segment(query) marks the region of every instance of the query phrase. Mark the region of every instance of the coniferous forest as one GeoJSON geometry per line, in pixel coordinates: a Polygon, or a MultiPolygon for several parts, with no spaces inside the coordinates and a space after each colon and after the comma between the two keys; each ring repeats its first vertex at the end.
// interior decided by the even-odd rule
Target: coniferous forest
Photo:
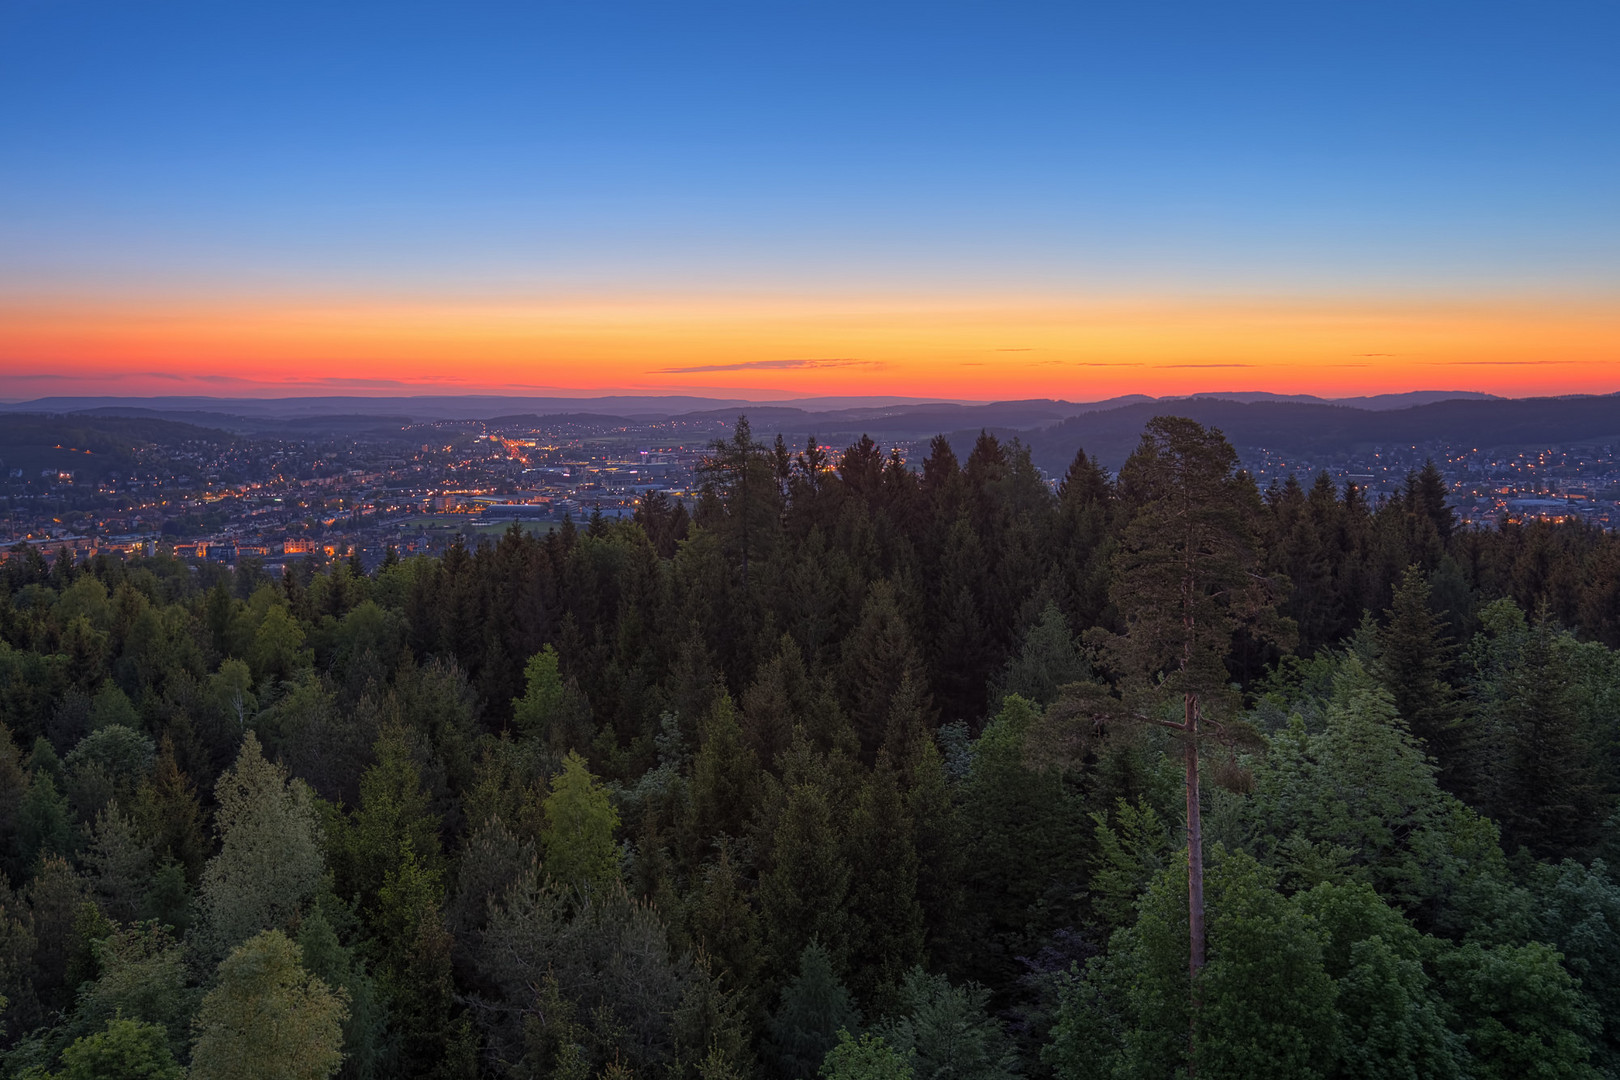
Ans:
{"type": "Polygon", "coordinates": [[[160,558],[74,563],[18,548],[0,569],[0,980],[3,1074],[33,1078],[703,1078],[1552,1078],[1620,1075],[1620,538],[1573,523],[1460,529],[1432,465],[1380,505],[1321,476],[1258,489],[1220,432],[1161,416],[1115,477],[1079,453],[1054,494],[1020,445],[983,435],[964,460],[940,437],[920,464],[862,440],[840,454],[755,442],[745,421],[713,447],[692,505],[649,494],[631,522],[601,518],[366,569],[345,560],[270,576],[160,558]]]}

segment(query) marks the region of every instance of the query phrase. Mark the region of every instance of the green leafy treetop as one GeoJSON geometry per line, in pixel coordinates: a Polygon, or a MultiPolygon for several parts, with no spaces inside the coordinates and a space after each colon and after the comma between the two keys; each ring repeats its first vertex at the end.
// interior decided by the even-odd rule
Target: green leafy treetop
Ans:
{"type": "Polygon", "coordinates": [[[197,948],[205,958],[221,957],[255,932],[286,925],[323,883],[324,865],[312,793],[301,780],[288,781],[284,769],[265,760],[255,734],[248,732],[234,767],[221,776],[215,791],[220,805],[215,819],[221,839],[221,850],[206,864],[200,885],[197,948]]]}
{"type": "Polygon", "coordinates": [[[825,1080],[913,1080],[915,1073],[906,1057],[891,1047],[881,1038],[870,1033],[864,1034],[857,1040],[846,1030],[839,1030],[838,1035],[839,1043],[826,1055],[818,1075],[825,1080]]]}
{"type": "Polygon", "coordinates": [[[619,852],[613,836],[620,821],[606,790],[589,771],[585,760],[571,751],[564,759],[563,770],[552,782],[552,790],[543,803],[545,824],[542,834],[547,874],[562,885],[589,890],[607,889],[619,878],[619,852]]]}
{"type": "Polygon", "coordinates": [[[184,1080],[186,1072],[175,1060],[167,1044],[168,1034],[163,1025],[119,1018],[110,1020],[101,1031],[78,1039],[64,1050],[61,1059],[63,1068],[53,1076],[53,1080],[184,1080]]]}
{"type": "Polygon", "coordinates": [[[348,1013],[347,993],[333,990],[301,967],[301,949],[278,930],[267,930],[238,946],[219,966],[217,986],[204,998],[196,1020],[190,1080],[327,1080],[342,1063],[342,1025],[348,1013]]]}
{"type": "Polygon", "coordinates": [[[559,752],[588,745],[592,737],[590,711],[577,690],[564,679],[559,668],[559,655],[549,643],[527,661],[524,671],[526,689],[523,696],[513,700],[513,718],[515,726],[523,736],[536,738],[543,744],[559,752]]]}

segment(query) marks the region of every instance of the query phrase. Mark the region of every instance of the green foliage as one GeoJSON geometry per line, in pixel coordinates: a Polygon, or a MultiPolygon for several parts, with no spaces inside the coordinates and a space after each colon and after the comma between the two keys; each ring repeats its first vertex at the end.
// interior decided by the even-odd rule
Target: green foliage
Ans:
{"type": "Polygon", "coordinates": [[[1114,825],[1101,813],[1091,813],[1097,847],[1090,880],[1090,898],[1094,910],[1114,929],[1134,922],[1136,900],[1151,881],[1171,865],[1174,855],[1170,831],[1150,805],[1134,806],[1120,799],[1115,803],[1114,825]]]}
{"type": "Polygon", "coordinates": [[[667,927],[649,906],[633,901],[621,887],[563,896],[533,867],[490,908],[489,921],[471,950],[478,991],[473,1010],[488,1053],[514,1061],[524,1056],[525,1032],[534,1023],[549,1025],[555,1015],[536,994],[548,977],[556,980],[559,995],[572,1006],[581,1033],[567,1037],[580,1045],[588,1063],[597,1068],[619,1057],[631,1068],[657,1068],[669,1063],[677,1049],[676,1019],[683,997],[695,974],[689,962],[671,951],[667,927]]]}
{"type": "Polygon", "coordinates": [[[838,1043],[827,1055],[818,1074],[824,1080],[911,1080],[917,1075],[905,1056],[887,1044],[884,1039],[871,1033],[865,1033],[857,1040],[846,1030],[839,1030],[838,1043]]]}
{"type": "Polygon", "coordinates": [[[31,868],[40,858],[70,853],[75,845],[75,831],[67,800],[48,771],[36,768],[30,775],[27,788],[20,801],[16,819],[17,861],[21,866],[31,868]]]}
{"type": "Polygon", "coordinates": [[[1106,953],[1095,958],[1063,984],[1051,1041],[1041,1056],[1063,1080],[1130,1080],[1175,1076],[1186,1064],[1190,1018],[1189,981],[1187,967],[1187,915],[1186,863],[1183,858],[1156,877],[1141,897],[1136,923],[1113,933],[1106,953]]]}
{"type": "Polygon", "coordinates": [[[360,803],[349,828],[344,834],[347,859],[343,881],[345,893],[357,896],[364,907],[375,903],[385,880],[407,856],[427,872],[438,872],[441,864],[437,817],[432,813],[429,796],[423,788],[409,733],[395,724],[386,728],[373,747],[377,762],[366,769],[359,783],[360,803]]]}
{"type": "Polygon", "coordinates": [[[68,1027],[70,1033],[92,1034],[98,1027],[120,1017],[158,1026],[176,1057],[182,1056],[189,1042],[187,1029],[197,1002],[197,992],[191,986],[182,948],[167,932],[149,922],[119,929],[93,944],[98,972],[94,980],[79,987],[77,1006],[68,1027]]]}
{"type": "Polygon", "coordinates": [[[42,859],[37,872],[25,891],[30,928],[34,944],[31,983],[41,1005],[48,1009],[63,1009],[70,1003],[76,984],[75,975],[88,974],[83,970],[90,946],[82,931],[88,927],[85,921],[86,892],[83,881],[67,861],[57,855],[42,859]]]}
{"type": "Polygon", "coordinates": [[[1235,1080],[1260,1075],[1309,1078],[1326,1076],[1330,1069],[1339,1021],[1334,1006],[1335,988],[1323,965],[1322,944],[1315,926],[1305,914],[1272,889],[1261,867],[1241,852],[1216,858],[1208,883],[1211,907],[1209,959],[1197,982],[1198,1007],[1193,1051],[1199,1076],[1235,1080]]]}
{"type": "Polygon", "coordinates": [[[181,866],[190,881],[201,871],[208,844],[204,829],[204,820],[193,782],[178,765],[172,741],[166,738],[160,745],[153,772],[138,790],[130,805],[130,812],[139,834],[152,845],[154,856],[160,861],[168,859],[181,866]]]}
{"type": "Polygon", "coordinates": [[[768,1027],[777,1075],[802,1080],[814,1077],[829,1052],[838,1044],[841,1031],[847,1037],[849,1030],[859,1028],[860,1016],[848,991],[837,977],[827,950],[815,941],[803,947],[798,960],[797,973],[784,987],[778,1007],[771,1017],[768,1027]]]}
{"type": "Polygon", "coordinates": [[[1620,1063],[1620,886],[1615,883],[1605,862],[1595,861],[1589,868],[1567,859],[1559,865],[1538,867],[1534,884],[1539,925],[1537,937],[1562,951],[1566,968],[1580,983],[1583,996],[1593,1003],[1605,1029],[1595,1048],[1595,1064],[1612,1073],[1620,1063]]]}
{"type": "Polygon", "coordinates": [[[155,750],[152,740],[139,732],[118,724],[111,724],[95,730],[85,737],[64,760],[70,799],[84,820],[92,820],[101,807],[114,798],[128,800],[153,767],[155,750]]]}
{"type": "Polygon", "coordinates": [[[1430,589],[1422,570],[1415,565],[1406,567],[1396,590],[1384,625],[1377,634],[1378,657],[1376,672],[1392,695],[1396,711],[1443,766],[1454,766],[1462,712],[1456,691],[1447,678],[1456,651],[1440,619],[1429,607],[1430,589]]]}
{"type": "Polygon", "coordinates": [[[204,869],[199,887],[196,947],[204,958],[221,958],[243,941],[258,932],[287,926],[319,889],[324,872],[318,825],[309,789],[299,780],[288,781],[283,769],[264,760],[256,737],[250,732],[245,737],[234,767],[222,775],[215,791],[220,806],[215,817],[221,848],[204,869]]]}
{"type": "Polygon", "coordinates": [[[569,887],[588,891],[609,889],[619,880],[619,852],[613,836],[619,824],[618,815],[607,793],[578,754],[571,752],[564,759],[562,772],[553,779],[550,793],[544,802],[545,825],[541,836],[547,873],[555,880],[569,887]]]}
{"type": "Polygon", "coordinates": [[[746,745],[735,707],[728,695],[719,695],[699,724],[699,748],[692,767],[692,827],[703,837],[725,836],[740,837],[746,833],[751,815],[761,795],[762,782],[760,764],[752,749],[746,745]]]}
{"type": "Polygon", "coordinates": [[[1121,468],[1118,482],[1122,501],[1129,514],[1115,558],[1110,598],[1121,614],[1126,633],[1101,639],[1112,665],[1153,699],[1191,694],[1208,698],[1203,707],[1211,713],[1231,681],[1225,663],[1239,628],[1258,638],[1283,630],[1272,622],[1273,589],[1264,577],[1252,573],[1259,555],[1253,485],[1237,468],[1237,454],[1220,432],[1179,417],[1157,417],[1145,427],[1140,445],[1121,468]]]}
{"type": "Polygon", "coordinates": [[[1603,861],[1620,851],[1620,536],[1574,525],[1455,530],[1437,471],[1426,468],[1377,510],[1324,476],[1258,493],[1219,432],[1161,417],[1115,483],[1082,451],[1054,498],[1024,447],[982,433],[963,464],[942,436],[916,471],[866,438],[841,452],[757,445],[745,425],[713,451],[694,507],[649,496],[637,519],[454,544],[443,558],[392,559],[369,580],[354,563],[298,567],[273,586],[256,569],[101,556],[82,566],[18,550],[0,566],[0,1072],[40,1080],[69,1068],[118,1075],[107,1053],[167,1071],[205,1045],[195,1075],[283,1070],[348,1078],[488,1076],[735,1080],[756,1076],[1178,1076],[1400,1077],[1587,1076],[1620,1072],[1620,896],[1603,861]],[[1188,757],[1162,723],[1199,714],[1202,766],[1219,780],[1200,802],[1212,839],[1207,962],[1194,981],[1181,816],[1188,757]],[[280,1027],[271,1000],[325,1004],[280,1027]],[[1272,606],[1300,622],[1297,651],[1272,606]]]}
{"type": "MultiPolygon", "coordinates": [[[[829,942],[836,949],[845,942],[852,871],[842,851],[827,794],[817,783],[800,781],[788,789],[772,838],[770,865],[760,877],[759,900],[766,947],[778,970],[788,970],[803,957],[804,950],[814,944],[819,957],[827,954],[829,942]]],[[[836,955],[840,966],[844,960],[841,948],[836,955]]]]}
{"type": "Polygon", "coordinates": [[[1434,767],[1395,710],[1392,697],[1352,654],[1339,663],[1322,733],[1312,735],[1298,722],[1272,740],[1271,753],[1256,769],[1254,796],[1242,812],[1253,825],[1255,850],[1291,884],[1308,887],[1322,881],[1363,880],[1422,920],[1425,928],[1453,932],[1496,933],[1493,928],[1511,922],[1523,898],[1516,896],[1492,826],[1438,787],[1434,767]]]}
{"type": "Polygon", "coordinates": [[[251,664],[256,679],[267,684],[275,681],[291,679],[300,670],[309,666],[313,661],[313,651],[304,647],[305,631],[284,606],[276,605],[267,610],[254,635],[250,653],[251,664]]]}
{"type": "Polygon", "coordinates": [[[1613,790],[1606,790],[1600,774],[1606,757],[1601,731],[1609,724],[1601,695],[1593,693],[1593,674],[1612,688],[1615,681],[1613,662],[1592,664],[1588,648],[1542,620],[1530,626],[1510,601],[1500,601],[1485,611],[1486,630],[1469,645],[1468,658],[1476,673],[1474,685],[1477,719],[1470,732],[1467,783],[1470,795],[1501,826],[1505,845],[1511,850],[1523,845],[1542,859],[1590,855],[1616,802],[1613,790]]]}
{"type": "Polygon", "coordinates": [[[894,697],[908,678],[914,683],[922,682],[921,660],[898,605],[893,588],[887,582],[875,582],[862,608],[860,621],[844,641],[837,682],[843,696],[844,705],[853,722],[864,755],[869,761],[884,738],[894,697]]]}
{"type": "Polygon", "coordinates": [[[315,978],[347,996],[350,1010],[343,1024],[343,1076],[362,1080],[380,1075],[381,1060],[385,1051],[387,1015],[374,980],[366,973],[364,965],[340,941],[324,911],[318,905],[300,924],[297,940],[303,967],[315,978]]]}
{"type": "Polygon", "coordinates": [[[279,687],[279,693],[257,719],[254,731],[265,741],[266,753],[318,792],[335,797],[353,799],[355,789],[354,782],[368,756],[367,745],[376,736],[379,720],[374,709],[366,708],[345,714],[343,705],[329,680],[307,669],[279,687]]]}
{"type": "Polygon", "coordinates": [[[851,874],[848,904],[850,916],[850,955],[861,958],[859,975],[851,980],[858,998],[871,1005],[886,988],[897,984],[906,971],[922,961],[924,916],[917,898],[918,856],[914,841],[914,825],[901,797],[896,777],[887,767],[879,767],[864,785],[850,818],[846,843],[851,874]]]}
{"type": "Polygon", "coordinates": [[[1472,1074],[1483,1080],[1574,1078],[1597,1078],[1600,1074],[1589,1064],[1591,1040],[1602,1027],[1592,1003],[1584,999],[1554,949],[1540,942],[1490,948],[1472,942],[1459,947],[1438,949],[1434,960],[1447,999],[1472,1056],[1472,1074]]]}
{"type": "Polygon", "coordinates": [[[565,681],[560,673],[558,655],[554,647],[548,645],[529,659],[524,670],[525,694],[512,702],[514,726],[523,736],[537,739],[559,753],[588,748],[594,736],[589,710],[576,688],[565,681]]]}
{"type": "Polygon", "coordinates": [[[140,726],[139,716],[133,704],[123,690],[110,680],[105,680],[92,699],[89,718],[92,731],[98,731],[114,725],[133,730],[140,726]]]}
{"type": "Polygon", "coordinates": [[[587,1044],[592,1034],[576,1021],[574,1004],[562,995],[554,976],[547,974],[539,987],[533,1009],[524,1021],[524,1063],[533,1075],[563,1080],[586,1080],[590,1075],[587,1044]]]}
{"type": "Polygon", "coordinates": [[[342,1024],[348,1012],[346,995],[327,986],[301,967],[299,947],[278,930],[264,930],[236,947],[219,965],[216,985],[204,998],[195,1021],[196,1039],[192,1049],[191,1080],[324,1080],[335,1073],[342,1062],[342,1024]]]}
{"type": "Polygon", "coordinates": [[[38,1000],[32,980],[31,964],[36,945],[30,915],[25,905],[13,893],[4,879],[0,877],[0,997],[6,998],[6,1007],[0,1011],[0,1030],[12,1038],[28,1029],[37,1020],[38,1000]]]}
{"type": "Polygon", "coordinates": [[[62,1052],[62,1069],[56,1075],[56,1080],[183,1080],[187,1073],[176,1061],[167,1044],[167,1033],[162,1026],[129,1019],[111,1019],[99,1032],[79,1038],[62,1052]]]}
{"type": "Polygon", "coordinates": [[[999,709],[1000,699],[1013,693],[1043,707],[1056,702],[1061,687],[1088,678],[1089,667],[1062,611],[1055,602],[1048,601],[1041,611],[1038,620],[1029,627],[1017,656],[1011,658],[997,679],[993,702],[999,709]]]}
{"type": "Polygon", "coordinates": [[[727,844],[721,846],[718,855],[702,869],[700,890],[694,901],[688,922],[693,939],[709,959],[713,970],[726,978],[728,985],[743,992],[758,993],[756,979],[765,961],[759,917],[750,902],[748,885],[727,844]]]}
{"type": "Polygon", "coordinates": [[[900,1016],[878,1028],[884,1042],[904,1061],[908,1061],[917,1080],[1009,1080],[1020,1073],[1017,1057],[1000,1021],[988,1016],[989,990],[975,983],[955,987],[943,976],[929,975],[918,966],[905,974],[900,991],[900,1016]]]}
{"type": "Polygon", "coordinates": [[[1074,923],[1078,898],[1086,884],[1085,805],[1060,769],[1035,770],[1025,760],[1025,745],[1041,714],[1032,703],[1011,694],[972,747],[970,769],[960,793],[960,826],[968,839],[963,877],[966,936],[954,968],[988,984],[1001,984],[1016,976],[1016,956],[1033,954],[1043,933],[1074,923]]]}
{"type": "Polygon", "coordinates": [[[252,691],[253,673],[248,664],[239,658],[231,657],[222,661],[218,670],[210,676],[205,689],[206,698],[217,722],[226,730],[237,736],[242,732],[258,711],[258,701],[252,691]]]}
{"type": "Polygon", "coordinates": [[[17,864],[21,853],[18,832],[20,807],[28,789],[29,779],[22,767],[21,758],[9,727],[0,721],[0,876],[20,877],[20,868],[17,864]]]}
{"type": "Polygon", "coordinates": [[[150,846],[138,835],[132,822],[115,800],[99,812],[90,835],[90,842],[84,856],[87,873],[98,902],[109,917],[122,922],[134,921],[141,909],[142,902],[151,883],[152,855],[150,846]]]}
{"type": "Polygon", "coordinates": [[[765,448],[753,439],[747,417],[739,416],[731,440],[715,440],[700,470],[702,493],[695,519],[698,525],[714,530],[729,560],[737,567],[744,586],[749,582],[751,566],[769,557],[777,545],[780,527],[780,488],[765,448]]]}

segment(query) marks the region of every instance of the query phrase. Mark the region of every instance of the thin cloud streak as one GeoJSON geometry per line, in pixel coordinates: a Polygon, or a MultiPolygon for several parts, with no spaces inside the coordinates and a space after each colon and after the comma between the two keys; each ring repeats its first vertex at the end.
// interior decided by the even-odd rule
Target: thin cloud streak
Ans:
{"type": "Polygon", "coordinates": [[[1569,360],[1448,360],[1424,362],[1429,366],[1511,366],[1515,367],[1526,366],[1572,365],[1588,363],[1591,361],[1569,360]]]}
{"type": "Polygon", "coordinates": [[[800,370],[853,367],[877,367],[882,365],[878,361],[853,358],[809,358],[805,359],[765,360],[656,369],[648,374],[681,374],[728,371],[767,370],[800,370]]]}

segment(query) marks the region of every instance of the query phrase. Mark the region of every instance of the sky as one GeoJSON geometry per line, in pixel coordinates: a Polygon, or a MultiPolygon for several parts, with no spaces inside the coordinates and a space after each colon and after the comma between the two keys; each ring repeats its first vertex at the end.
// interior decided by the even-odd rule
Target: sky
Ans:
{"type": "Polygon", "coordinates": [[[753,393],[763,396],[879,394],[982,400],[1250,389],[1343,396],[1420,389],[1472,389],[1511,395],[1620,391],[1620,5],[1604,2],[1019,3],[746,1],[502,3],[0,0],[0,399],[62,394],[753,393]]]}

